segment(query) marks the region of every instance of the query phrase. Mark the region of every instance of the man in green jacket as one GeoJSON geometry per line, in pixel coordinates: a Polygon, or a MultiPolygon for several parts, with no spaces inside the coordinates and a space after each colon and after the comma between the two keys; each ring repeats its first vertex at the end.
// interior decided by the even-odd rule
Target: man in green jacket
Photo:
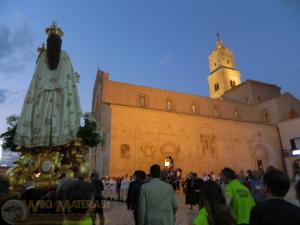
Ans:
{"type": "Polygon", "coordinates": [[[250,214],[252,207],[254,207],[255,203],[254,199],[253,199],[249,190],[245,185],[241,184],[237,178],[236,174],[232,169],[228,168],[224,168],[221,172],[221,178],[225,185],[225,192],[226,196],[228,199],[229,206],[232,212],[237,224],[241,225],[244,224],[249,224],[250,214]]]}

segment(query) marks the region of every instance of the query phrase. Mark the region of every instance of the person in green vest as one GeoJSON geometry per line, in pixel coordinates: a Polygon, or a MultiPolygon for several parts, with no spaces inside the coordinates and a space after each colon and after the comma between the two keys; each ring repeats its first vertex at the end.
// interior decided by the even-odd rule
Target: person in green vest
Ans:
{"type": "Polygon", "coordinates": [[[199,213],[192,223],[195,225],[220,225],[218,224],[227,225],[236,225],[235,221],[231,212],[226,203],[226,200],[224,196],[221,188],[218,184],[211,180],[204,183],[200,198],[200,204],[202,207],[199,212],[199,213]]]}
{"type": "Polygon", "coordinates": [[[241,184],[239,180],[237,178],[235,171],[229,168],[224,168],[221,172],[221,180],[224,182],[225,186],[225,192],[228,204],[238,225],[247,224],[249,224],[250,215],[251,209],[255,206],[255,202],[249,190],[245,185],[241,184]]]}
{"type": "Polygon", "coordinates": [[[89,183],[76,178],[72,178],[74,179],[69,179],[63,188],[62,192],[63,196],[63,200],[62,204],[60,208],[64,209],[64,220],[62,225],[93,225],[92,217],[94,205],[93,203],[96,195],[96,191],[93,185],[89,183]],[[70,206],[64,208],[63,205],[70,206]]]}

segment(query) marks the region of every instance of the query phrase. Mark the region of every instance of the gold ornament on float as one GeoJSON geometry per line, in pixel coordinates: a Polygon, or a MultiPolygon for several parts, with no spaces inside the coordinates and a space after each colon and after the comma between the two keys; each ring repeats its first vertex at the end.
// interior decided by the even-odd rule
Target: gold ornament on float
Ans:
{"type": "Polygon", "coordinates": [[[20,158],[14,162],[14,166],[7,171],[8,179],[12,187],[23,186],[27,181],[32,181],[36,189],[56,186],[64,173],[69,178],[80,177],[88,180],[89,168],[84,159],[85,149],[80,139],[75,139],[72,143],[59,147],[41,147],[30,151],[24,148],[19,149],[22,153],[20,158]]]}

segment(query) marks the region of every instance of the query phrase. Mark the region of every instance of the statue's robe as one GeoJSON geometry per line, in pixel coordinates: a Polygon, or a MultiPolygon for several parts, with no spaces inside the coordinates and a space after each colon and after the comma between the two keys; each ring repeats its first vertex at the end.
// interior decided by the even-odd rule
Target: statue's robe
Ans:
{"type": "Polygon", "coordinates": [[[24,102],[21,115],[17,125],[14,143],[19,146],[29,147],[48,146],[59,146],[69,143],[76,138],[77,131],[80,125],[80,120],[81,112],[79,99],[77,89],[77,80],[69,56],[65,51],[61,51],[59,64],[56,70],[50,70],[47,63],[47,57],[46,52],[43,52],[38,59],[35,71],[28,91],[24,102]]]}

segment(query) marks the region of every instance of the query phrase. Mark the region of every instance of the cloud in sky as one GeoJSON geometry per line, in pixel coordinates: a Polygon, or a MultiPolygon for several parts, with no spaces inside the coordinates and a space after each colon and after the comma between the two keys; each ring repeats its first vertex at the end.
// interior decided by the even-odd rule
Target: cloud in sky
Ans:
{"type": "Polygon", "coordinates": [[[9,39],[10,35],[10,31],[7,27],[3,26],[1,26],[0,29],[0,59],[4,57],[6,56],[4,55],[10,54],[12,51],[12,46],[9,39]]]}
{"type": "Polygon", "coordinates": [[[2,72],[2,75],[12,74],[13,73],[18,72],[25,68],[32,58],[33,56],[33,42],[32,29],[27,19],[21,16],[16,16],[15,20],[11,26],[4,24],[0,24],[0,76],[2,72]]]}
{"type": "Polygon", "coordinates": [[[8,90],[4,89],[0,89],[0,104],[3,103],[7,100],[8,96],[8,90]]]}
{"type": "Polygon", "coordinates": [[[159,63],[161,64],[159,65],[166,65],[170,63],[172,58],[171,54],[168,53],[164,55],[162,59],[161,59],[159,63]]]}

